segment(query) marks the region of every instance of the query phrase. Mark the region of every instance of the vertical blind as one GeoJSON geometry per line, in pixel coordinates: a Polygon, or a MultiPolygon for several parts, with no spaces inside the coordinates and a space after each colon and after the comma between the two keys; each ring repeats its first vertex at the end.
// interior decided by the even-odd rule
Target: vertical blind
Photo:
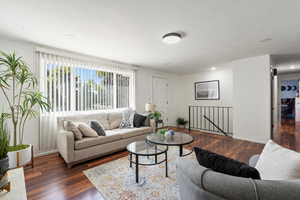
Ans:
{"type": "Polygon", "coordinates": [[[105,64],[90,62],[48,53],[38,52],[40,73],[41,74],[40,85],[41,90],[51,107],[49,111],[41,114],[40,148],[41,151],[50,151],[56,148],[56,116],[77,112],[90,112],[99,110],[123,108],[126,107],[135,107],[135,71],[132,69],[120,67],[116,64],[105,64]]]}
{"type": "Polygon", "coordinates": [[[42,91],[47,98],[48,102],[51,106],[50,112],[84,111],[88,111],[119,108],[134,106],[134,98],[132,95],[133,91],[134,75],[133,77],[134,72],[130,73],[127,71],[118,69],[117,67],[111,67],[111,69],[107,69],[107,67],[98,67],[94,64],[85,64],[78,62],[74,62],[74,60],[46,54],[41,54],[41,67],[43,71],[42,80],[43,84],[42,91]]]}

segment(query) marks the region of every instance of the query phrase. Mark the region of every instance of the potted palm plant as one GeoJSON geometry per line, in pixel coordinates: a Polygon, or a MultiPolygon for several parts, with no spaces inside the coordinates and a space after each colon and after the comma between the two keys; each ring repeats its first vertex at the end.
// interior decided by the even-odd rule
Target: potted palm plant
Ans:
{"type": "Polygon", "coordinates": [[[0,188],[1,188],[5,187],[8,183],[6,172],[8,171],[9,167],[8,151],[9,143],[9,132],[7,126],[5,122],[5,115],[6,114],[2,113],[0,115],[0,188]]]}
{"type": "Polygon", "coordinates": [[[8,110],[5,114],[12,124],[11,145],[8,150],[9,163],[9,167],[13,168],[25,165],[31,161],[32,157],[32,144],[23,144],[25,125],[28,119],[37,117],[39,113],[39,109],[44,110],[49,110],[49,105],[45,98],[37,89],[37,80],[33,73],[30,70],[29,66],[23,61],[21,57],[17,57],[15,53],[9,54],[0,51],[0,88],[8,105],[8,110]]]}

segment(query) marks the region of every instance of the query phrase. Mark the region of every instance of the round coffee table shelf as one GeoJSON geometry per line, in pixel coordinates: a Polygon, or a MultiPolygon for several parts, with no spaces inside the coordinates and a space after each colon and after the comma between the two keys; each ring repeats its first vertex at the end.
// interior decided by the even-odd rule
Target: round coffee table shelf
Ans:
{"type": "Polygon", "coordinates": [[[167,155],[168,147],[164,146],[159,146],[154,144],[150,144],[145,141],[139,141],[131,143],[127,146],[127,150],[129,153],[129,157],[130,167],[132,167],[132,164],[135,164],[136,176],[136,183],[140,182],[139,181],[139,165],[150,166],[157,165],[162,163],[165,162],[166,166],[165,165],[166,169],[165,174],[167,178],[168,176],[168,159],[167,155]],[[141,163],[139,159],[139,156],[144,156],[148,158],[154,156],[154,163],[141,163]],[[165,156],[164,159],[158,162],[157,156],[162,154],[166,155],[165,156]],[[135,156],[135,160],[134,162],[132,158],[133,154],[135,156]]]}

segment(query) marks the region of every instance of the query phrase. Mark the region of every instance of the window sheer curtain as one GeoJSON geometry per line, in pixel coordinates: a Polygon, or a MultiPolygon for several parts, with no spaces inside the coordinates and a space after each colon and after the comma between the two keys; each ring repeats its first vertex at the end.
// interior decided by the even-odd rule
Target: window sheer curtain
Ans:
{"type": "Polygon", "coordinates": [[[40,89],[43,94],[51,106],[49,112],[42,112],[40,118],[40,129],[39,148],[40,152],[50,152],[56,150],[57,117],[67,115],[85,112],[96,112],[102,110],[107,110],[128,107],[135,108],[135,69],[128,64],[128,67],[123,64],[103,62],[92,62],[88,60],[77,59],[72,57],[57,55],[51,52],[37,51],[38,59],[38,63],[40,71],[40,89]]]}

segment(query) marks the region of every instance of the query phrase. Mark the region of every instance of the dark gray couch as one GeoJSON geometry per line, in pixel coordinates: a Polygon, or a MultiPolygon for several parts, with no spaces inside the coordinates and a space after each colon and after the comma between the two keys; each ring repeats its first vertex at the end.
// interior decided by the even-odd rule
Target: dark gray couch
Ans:
{"type": "MultiPolygon", "coordinates": [[[[300,180],[273,181],[267,180],[255,180],[227,175],[209,170],[207,168],[200,166],[196,160],[189,160],[180,158],[177,162],[177,179],[179,186],[181,200],[295,200],[300,199],[300,180]]],[[[255,167],[258,157],[258,155],[250,159],[249,164],[255,167]]]]}

